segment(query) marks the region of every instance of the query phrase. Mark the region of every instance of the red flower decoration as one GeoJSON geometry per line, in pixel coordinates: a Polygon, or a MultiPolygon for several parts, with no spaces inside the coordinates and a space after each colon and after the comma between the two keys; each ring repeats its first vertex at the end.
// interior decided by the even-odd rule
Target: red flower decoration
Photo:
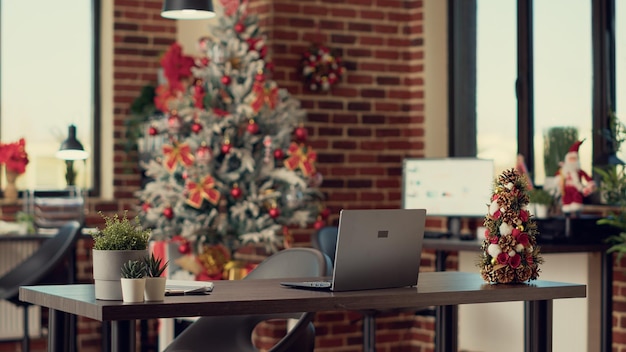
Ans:
{"type": "Polygon", "coordinates": [[[508,253],[502,252],[497,256],[497,259],[498,263],[503,265],[507,264],[509,260],[509,256],[508,253]]]}
{"type": "Polygon", "coordinates": [[[508,262],[509,266],[515,269],[516,268],[521,264],[521,256],[517,254],[514,255],[509,257],[509,261],[508,262]]]}
{"type": "Polygon", "coordinates": [[[192,73],[191,69],[194,65],[194,59],[190,56],[184,56],[182,53],[182,47],[177,43],[173,43],[161,59],[161,65],[164,71],[165,76],[171,89],[182,91],[183,87],[180,81],[183,78],[190,77],[192,73]]]}
{"type": "Polygon", "coordinates": [[[0,143],[0,164],[5,164],[7,172],[8,171],[16,172],[18,174],[22,174],[25,172],[26,166],[29,162],[28,156],[25,150],[25,141],[22,137],[18,142],[8,143],[0,143]]]}

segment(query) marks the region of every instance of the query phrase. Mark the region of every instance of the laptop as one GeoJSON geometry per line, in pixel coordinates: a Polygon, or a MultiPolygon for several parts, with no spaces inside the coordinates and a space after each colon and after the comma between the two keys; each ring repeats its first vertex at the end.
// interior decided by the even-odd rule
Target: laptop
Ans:
{"type": "Polygon", "coordinates": [[[417,286],[421,256],[426,214],[426,209],[382,209],[380,210],[342,210],[340,214],[332,280],[324,281],[290,282],[280,282],[283,286],[295,288],[320,289],[335,291],[346,291],[417,286]]]}

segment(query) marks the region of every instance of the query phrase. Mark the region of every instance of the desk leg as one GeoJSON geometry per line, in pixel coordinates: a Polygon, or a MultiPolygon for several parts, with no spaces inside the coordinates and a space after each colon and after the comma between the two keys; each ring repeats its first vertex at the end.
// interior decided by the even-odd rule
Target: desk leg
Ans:
{"type": "Polygon", "coordinates": [[[613,306],[612,298],[613,290],[612,286],[613,268],[613,253],[606,253],[602,256],[601,269],[602,267],[601,280],[601,352],[612,352],[612,304],[613,306]]]}
{"type": "Polygon", "coordinates": [[[363,352],[376,352],[376,319],[373,313],[365,312],[362,320],[363,328],[363,352]]]}
{"type": "Polygon", "coordinates": [[[131,320],[127,321],[111,321],[111,351],[113,352],[136,351],[136,327],[135,320],[131,320]]]}
{"type": "Polygon", "coordinates": [[[436,309],[435,342],[435,352],[454,352],[458,351],[458,306],[438,306],[436,309]]]}
{"type": "Polygon", "coordinates": [[[524,302],[524,325],[525,337],[524,348],[525,352],[532,352],[537,351],[552,352],[553,304],[552,300],[542,300],[540,301],[528,301],[524,302]]]}
{"type": "Polygon", "coordinates": [[[54,309],[49,309],[48,324],[48,351],[56,352],[54,351],[64,352],[70,350],[70,335],[73,333],[67,327],[69,324],[70,319],[68,314],[54,309]]]}

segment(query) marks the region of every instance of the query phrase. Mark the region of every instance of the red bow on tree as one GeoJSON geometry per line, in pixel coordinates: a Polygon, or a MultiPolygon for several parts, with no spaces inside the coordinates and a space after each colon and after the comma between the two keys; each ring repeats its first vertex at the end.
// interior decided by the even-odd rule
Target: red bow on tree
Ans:
{"type": "Polygon", "coordinates": [[[291,170],[295,170],[297,168],[301,169],[305,176],[310,176],[315,172],[315,168],[314,163],[316,160],[317,155],[311,147],[299,146],[295,143],[293,141],[288,150],[289,157],[284,161],[284,165],[291,170]]]}
{"type": "Polygon", "coordinates": [[[189,194],[187,201],[187,205],[188,204],[195,208],[200,208],[204,198],[210,202],[216,206],[220,198],[220,192],[214,188],[215,186],[215,181],[209,174],[203,178],[201,182],[197,183],[192,181],[188,182],[186,187],[189,194]]]}
{"type": "Polygon", "coordinates": [[[165,156],[165,165],[167,169],[171,172],[174,170],[178,162],[182,163],[185,166],[189,166],[193,164],[194,159],[190,146],[186,143],[177,143],[175,141],[173,145],[163,145],[163,152],[165,156]]]}
{"type": "Polygon", "coordinates": [[[253,91],[256,95],[254,100],[252,101],[251,106],[256,114],[264,105],[268,105],[272,109],[274,109],[277,103],[278,99],[278,89],[275,83],[273,84],[268,83],[256,82],[253,87],[253,91]]]}

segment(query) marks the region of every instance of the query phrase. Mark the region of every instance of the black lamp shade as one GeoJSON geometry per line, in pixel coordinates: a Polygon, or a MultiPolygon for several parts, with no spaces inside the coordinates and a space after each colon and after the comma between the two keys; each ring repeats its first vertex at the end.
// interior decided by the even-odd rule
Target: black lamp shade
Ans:
{"type": "Polygon", "coordinates": [[[65,160],[82,160],[87,159],[88,153],[84,149],[83,145],[76,139],[76,127],[73,125],[69,125],[68,138],[63,141],[56,155],[57,158],[65,160]]]}
{"type": "Polygon", "coordinates": [[[164,0],[161,16],[165,18],[174,19],[207,19],[215,16],[212,0],[164,0]]]}

